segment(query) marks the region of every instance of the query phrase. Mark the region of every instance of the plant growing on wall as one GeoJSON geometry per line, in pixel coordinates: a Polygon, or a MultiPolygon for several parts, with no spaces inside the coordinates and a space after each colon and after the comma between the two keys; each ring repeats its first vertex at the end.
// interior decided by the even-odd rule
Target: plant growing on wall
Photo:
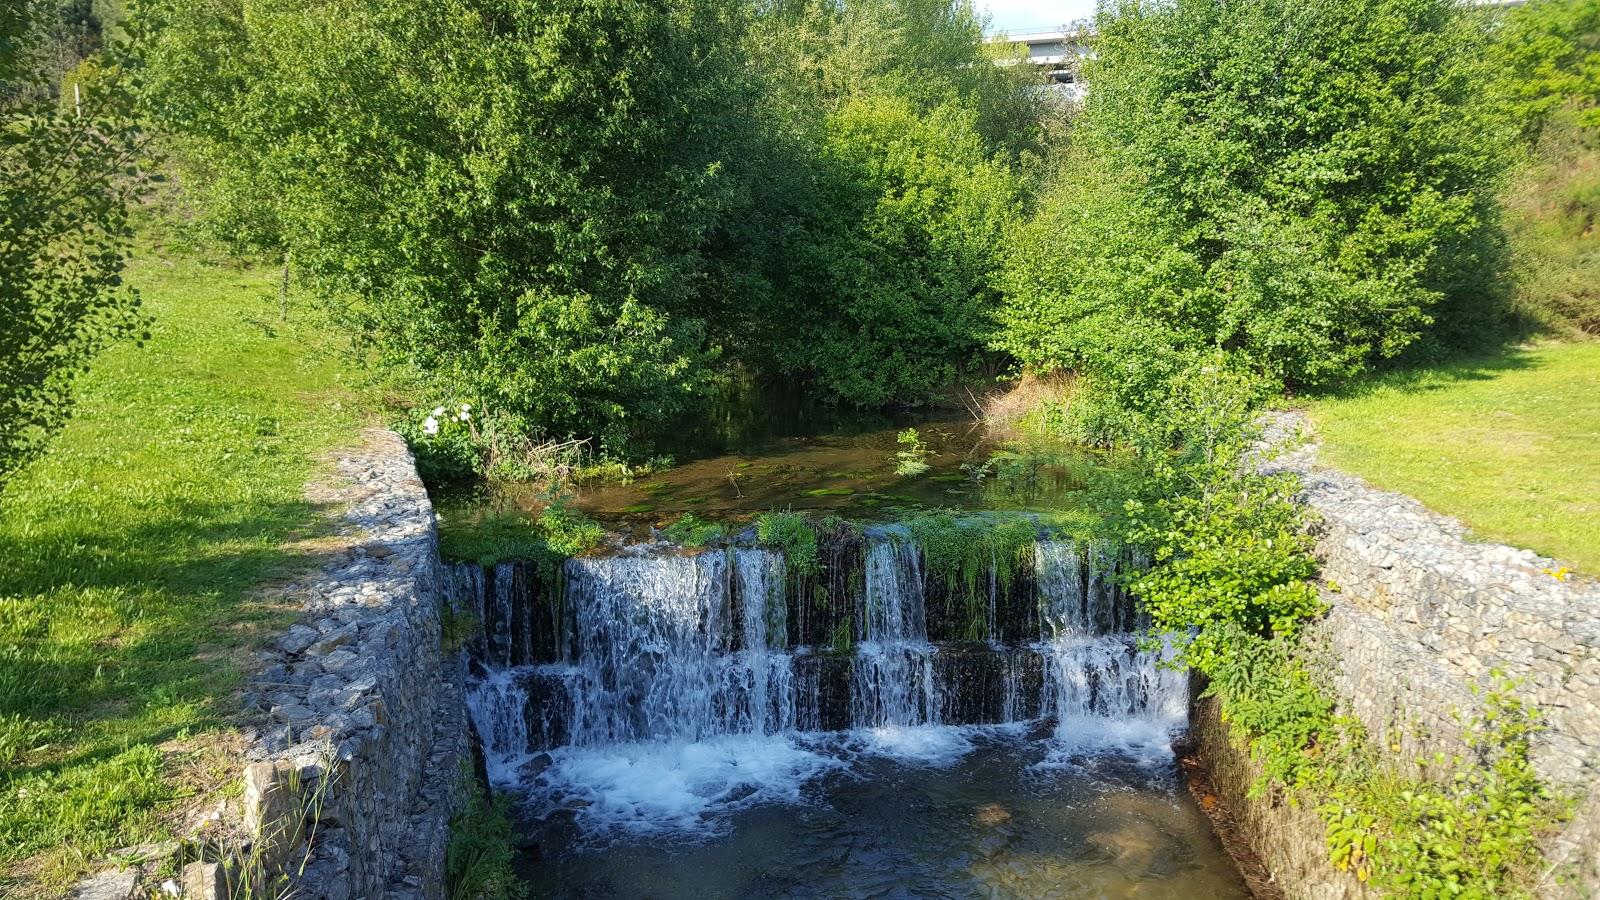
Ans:
{"type": "Polygon", "coordinates": [[[1319,810],[1325,824],[1331,860],[1392,895],[1409,898],[1530,896],[1540,862],[1539,837],[1564,814],[1531,767],[1529,737],[1538,728],[1534,717],[1503,682],[1487,698],[1484,715],[1468,730],[1473,752],[1410,770],[1383,761],[1359,722],[1343,715],[1300,638],[1321,609],[1306,513],[1295,501],[1296,479],[1258,473],[1250,453],[1254,436],[1252,383],[1215,366],[1197,366],[1166,389],[1173,406],[1131,434],[1140,450],[1134,465],[1138,478],[1116,484],[1125,502],[1117,523],[1124,542],[1148,554],[1152,564],[1127,580],[1157,630],[1173,636],[1183,664],[1204,673],[1229,725],[1246,739],[1264,774],[1257,788],[1278,787],[1319,810]],[[1203,415],[1194,397],[1211,397],[1203,415]]]}

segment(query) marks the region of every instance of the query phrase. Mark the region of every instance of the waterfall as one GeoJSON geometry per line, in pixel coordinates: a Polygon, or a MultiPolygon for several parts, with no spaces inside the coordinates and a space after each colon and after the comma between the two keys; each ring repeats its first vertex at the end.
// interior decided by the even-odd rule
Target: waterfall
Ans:
{"type": "Polygon", "coordinates": [[[458,608],[476,615],[483,628],[467,645],[474,660],[471,711],[497,783],[517,784],[519,766],[538,752],[607,754],[608,774],[638,766],[646,745],[669,747],[675,760],[717,759],[718,777],[681,788],[696,796],[715,788],[741,797],[755,757],[793,761],[825,733],[889,732],[1032,722],[1049,723],[1059,744],[1082,744],[1085,737],[1138,731],[1149,744],[1183,725],[1187,702],[1186,674],[1163,664],[1169,653],[1159,641],[1140,643],[1148,624],[1116,577],[1125,556],[1106,544],[1040,540],[1025,571],[1001,577],[997,565],[975,583],[987,636],[972,642],[967,601],[955,602],[928,584],[920,553],[904,529],[876,528],[855,537],[857,552],[833,554],[834,566],[852,566],[795,584],[779,552],[741,547],[691,554],[650,546],[615,556],[569,559],[554,586],[542,582],[532,565],[455,566],[446,581],[458,608]],[[775,758],[748,742],[766,740],[788,749],[775,758]]]}
{"type": "Polygon", "coordinates": [[[733,551],[739,607],[742,617],[742,662],[731,670],[739,683],[731,695],[744,699],[744,705],[732,723],[734,732],[772,734],[796,728],[796,699],[792,656],[785,652],[787,629],[784,562],[782,556],[758,550],[739,549],[733,551]]]}
{"type": "Polygon", "coordinates": [[[918,556],[913,547],[896,536],[869,546],[865,563],[865,604],[861,618],[863,627],[853,670],[852,697],[852,724],[857,727],[899,727],[939,723],[940,717],[933,667],[934,648],[927,640],[922,574],[918,556]]]}
{"type": "Polygon", "coordinates": [[[1133,600],[1116,584],[1118,558],[1110,548],[1095,543],[1085,547],[1063,542],[1042,542],[1036,545],[1035,557],[1045,638],[1039,645],[1046,666],[1040,709],[1055,721],[1058,739],[1076,739],[1097,720],[1134,721],[1157,728],[1181,726],[1187,711],[1187,673],[1162,664],[1171,656],[1169,648],[1142,649],[1133,630],[1148,628],[1148,621],[1137,614],[1133,600]]]}

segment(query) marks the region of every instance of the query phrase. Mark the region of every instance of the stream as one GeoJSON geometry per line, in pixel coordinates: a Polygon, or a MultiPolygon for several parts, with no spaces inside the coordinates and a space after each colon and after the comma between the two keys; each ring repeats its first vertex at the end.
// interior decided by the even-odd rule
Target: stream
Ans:
{"type": "Polygon", "coordinates": [[[1148,627],[1114,577],[1120,567],[1136,563],[1112,547],[1042,538],[1016,575],[993,570],[966,592],[926,578],[918,550],[901,528],[875,525],[819,550],[820,572],[796,575],[778,552],[746,546],[690,553],[662,544],[633,545],[614,555],[569,560],[557,579],[520,563],[452,568],[452,594],[485,624],[472,646],[471,710],[492,784],[511,795],[523,845],[517,867],[539,896],[701,898],[810,897],[1246,897],[1245,886],[1178,778],[1170,744],[1186,725],[1187,675],[1165,665],[1162,643],[1139,640],[1148,627]]]}

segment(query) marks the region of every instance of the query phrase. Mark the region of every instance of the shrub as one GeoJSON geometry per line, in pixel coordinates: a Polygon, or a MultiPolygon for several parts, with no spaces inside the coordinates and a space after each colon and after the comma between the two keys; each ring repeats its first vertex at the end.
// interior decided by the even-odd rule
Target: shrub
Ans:
{"type": "Polygon", "coordinates": [[[823,391],[857,405],[921,404],[952,383],[981,350],[995,296],[990,280],[1004,231],[1020,194],[1018,180],[1006,165],[991,158],[979,134],[976,111],[950,104],[922,113],[909,100],[872,95],[849,100],[829,118],[818,164],[819,196],[793,254],[802,279],[792,285],[815,311],[817,328],[785,333],[777,349],[781,366],[812,374],[823,391]]]}
{"type": "Polygon", "coordinates": [[[1102,6],[1089,80],[1093,83],[1058,185],[1019,234],[1001,282],[1005,294],[994,344],[1036,371],[1068,367],[1136,391],[1159,383],[1172,372],[1171,354],[1221,348],[1257,372],[1296,387],[1335,383],[1426,339],[1436,344],[1473,338],[1500,325],[1502,251],[1493,219],[1494,189],[1506,162],[1505,133],[1488,100],[1480,20],[1453,0],[1341,0],[1148,3],[1128,0],[1102,6]]]}
{"type": "Polygon", "coordinates": [[[472,404],[462,403],[438,406],[428,410],[417,410],[409,417],[395,424],[395,430],[404,437],[415,458],[419,474],[427,485],[438,486],[469,480],[483,472],[484,449],[473,420],[472,404]]]}
{"type": "Polygon", "coordinates": [[[1529,738],[1536,726],[1528,711],[1500,685],[1468,732],[1473,752],[1409,770],[1382,760],[1360,723],[1339,714],[1335,694],[1322,682],[1322,666],[1301,638],[1306,625],[1322,612],[1306,513],[1293,499],[1299,485],[1293,477],[1260,474],[1249,453],[1254,435],[1252,381],[1216,366],[1200,366],[1169,386],[1169,404],[1148,411],[1131,434],[1138,451],[1131,478],[1111,483],[1123,493],[1125,514],[1114,522],[1124,542],[1148,555],[1149,567],[1128,576],[1128,585],[1152,620],[1178,646],[1180,663],[1205,675],[1234,733],[1246,739],[1264,774],[1254,789],[1278,788],[1318,809],[1325,825],[1331,861],[1398,897],[1527,897],[1540,867],[1540,837],[1564,813],[1540,783],[1529,761],[1529,738]]]}

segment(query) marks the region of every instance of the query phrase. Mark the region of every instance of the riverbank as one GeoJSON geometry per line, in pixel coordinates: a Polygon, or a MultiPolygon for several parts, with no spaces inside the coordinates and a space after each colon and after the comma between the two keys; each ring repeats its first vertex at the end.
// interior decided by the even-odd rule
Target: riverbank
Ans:
{"type": "Polygon", "coordinates": [[[126,275],[142,292],[153,335],[143,346],[120,345],[102,356],[82,381],[78,413],[46,455],[9,486],[0,513],[0,539],[7,565],[0,569],[0,872],[0,891],[19,898],[53,897],[107,852],[159,842],[229,784],[240,739],[232,723],[235,691],[256,647],[276,636],[293,616],[275,594],[318,560],[319,540],[333,527],[321,505],[305,496],[306,484],[328,465],[327,453],[354,440],[373,405],[340,355],[347,349],[292,298],[285,319],[278,297],[278,272],[203,263],[187,253],[148,243],[126,275]]]}
{"type": "Polygon", "coordinates": [[[1541,344],[1426,369],[1393,373],[1363,382],[1342,395],[1311,403],[1307,411],[1318,432],[1326,462],[1382,488],[1411,496],[1437,512],[1462,519],[1476,538],[1529,548],[1589,575],[1600,575],[1600,357],[1600,341],[1541,344]]]}

